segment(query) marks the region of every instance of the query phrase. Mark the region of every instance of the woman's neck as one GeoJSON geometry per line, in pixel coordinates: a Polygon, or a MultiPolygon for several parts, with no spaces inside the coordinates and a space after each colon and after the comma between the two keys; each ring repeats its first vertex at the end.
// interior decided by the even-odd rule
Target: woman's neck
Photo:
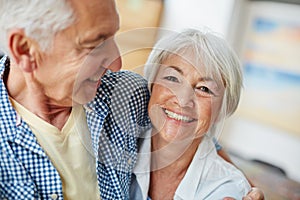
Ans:
{"type": "Polygon", "coordinates": [[[173,197],[177,188],[184,177],[201,141],[201,138],[183,140],[175,143],[168,143],[161,138],[159,134],[155,134],[152,138],[152,142],[151,149],[152,147],[151,163],[151,173],[149,195],[153,200],[168,199],[173,199],[173,197]]]}
{"type": "Polygon", "coordinates": [[[151,142],[151,169],[152,171],[164,169],[162,170],[169,170],[174,172],[174,170],[179,170],[178,173],[180,173],[180,169],[187,169],[192,160],[197,149],[201,141],[201,138],[189,138],[184,140],[173,142],[167,142],[162,138],[161,138],[159,133],[155,134],[151,134],[155,136],[153,136],[151,142]]]}

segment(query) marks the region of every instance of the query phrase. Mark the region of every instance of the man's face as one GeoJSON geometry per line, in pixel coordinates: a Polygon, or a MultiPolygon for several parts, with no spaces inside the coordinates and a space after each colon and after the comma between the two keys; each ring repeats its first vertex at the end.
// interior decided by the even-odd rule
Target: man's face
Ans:
{"type": "Polygon", "coordinates": [[[38,68],[35,72],[35,76],[43,88],[46,95],[50,100],[50,103],[58,106],[71,106],[74,104],[83,104],[92,100],[100,83],[100,79],[107,70],[118,71],[121,67],[121,61],[118,48],[114,40],[114,35],[119,27],[119,18],[115,8],[115,4],[113,0],[88,0],[82,1],[72,0],[71,3],[75,10],[76,19],[75,23],[65,30],[56,35],[54,41],[52,48],[44,54],[38,64],[38,68]]]}

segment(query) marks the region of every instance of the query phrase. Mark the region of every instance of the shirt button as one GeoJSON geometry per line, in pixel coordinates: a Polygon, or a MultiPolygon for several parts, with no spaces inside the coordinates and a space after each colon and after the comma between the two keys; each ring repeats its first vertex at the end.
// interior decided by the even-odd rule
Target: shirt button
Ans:
{"type": "Polygon", "coordinates": [[[129,166],[132,162],[132,159],[130,157],[127,162],[128,162],[129,166]]]}
{"type": "Polygon", "coordinates": [[[51,194],[50,197],[52,200],[56,200],[58,197],[58,195],[56,194],[51,194]]]}

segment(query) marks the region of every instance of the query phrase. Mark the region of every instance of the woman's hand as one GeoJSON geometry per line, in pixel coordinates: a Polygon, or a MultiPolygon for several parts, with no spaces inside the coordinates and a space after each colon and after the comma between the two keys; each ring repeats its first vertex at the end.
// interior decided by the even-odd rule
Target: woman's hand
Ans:
{"type": "Polygon", "coordinates": [[[256,187],[252,187],[252,189],[250,191],[247,195],[247,196],[242,199],[244,200],[264,200],[264,194],[262,190],[256,187]]]}
{"type": "MultiPolygon", "coordinates": [[[[258,188],[254,187],[253,187],[247,195],[248,196],[243,197],[243,200],[264,200],[264,195],[262,190],[258,188]]],[[[227,197],[223,198],[223,200],[235,200],[235,199],[230,197],[227,197]]]]}

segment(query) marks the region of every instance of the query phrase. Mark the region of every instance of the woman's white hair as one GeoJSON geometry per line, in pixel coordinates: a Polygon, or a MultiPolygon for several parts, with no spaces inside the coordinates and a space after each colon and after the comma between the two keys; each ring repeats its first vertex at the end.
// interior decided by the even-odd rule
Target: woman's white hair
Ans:
{"type": "Polygon", "coordinates": [[[225,40],[210,31],[202,31],[194,29],[187,29],[178,33],[173,33],[163,38],[157,42],[149,56],[144,69],[144,75],[149,84],[149,89],[151,92],[151,87],[160,66],[170,55],[178,55],[186,59],[196,67],[198,68],[205,67],[206,71],[221,81],[225,90],[222,107],[223,116],[229,116],[234,113],[238,105],[240,98],[241,90],[243,83],[241,65],[239,59],[235,53],[226,42],[225,40]]]}
{"type": "Polygon", "coordinates": [[[24,30],[25,34],[29,37],[33,39],[39,44],[42,51],[46,51],[51,45],[54,37],[56,33],[67,28],[74,20],[74,12],[68,0],[0,0],[0,40],[1,50],[8,54],[7,44],[8,44],[7,38],[7,34],[10,29],[16,28],[20,28],[24,30]]]}

